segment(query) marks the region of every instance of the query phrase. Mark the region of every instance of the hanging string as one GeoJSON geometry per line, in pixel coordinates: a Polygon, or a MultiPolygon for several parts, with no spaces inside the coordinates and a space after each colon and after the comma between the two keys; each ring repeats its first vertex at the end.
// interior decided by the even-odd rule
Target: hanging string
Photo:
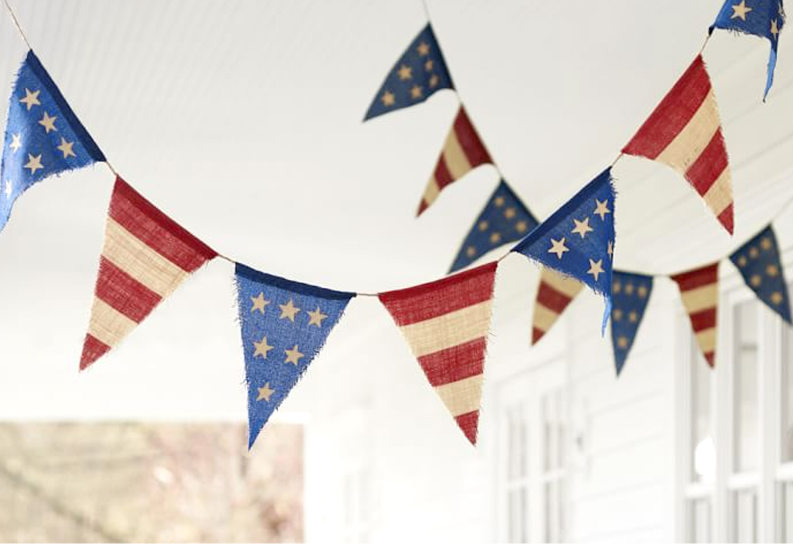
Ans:
{"type": "Polygon", "coordinates": [[[33,49],[30,44],[15,14],[8,1],[9,0],[3,0],[7,10],[20,36],[27,46],[29,50],[33,49]]]}

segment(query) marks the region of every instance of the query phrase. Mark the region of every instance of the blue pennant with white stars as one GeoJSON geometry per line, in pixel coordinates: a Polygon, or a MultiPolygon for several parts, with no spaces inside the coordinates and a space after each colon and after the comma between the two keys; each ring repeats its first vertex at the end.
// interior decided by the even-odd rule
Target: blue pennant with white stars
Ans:
{"type": "Polygon", "coordinates": [[[538,225],[537,221],[520,199],[504,180],[502,179],[466,237],[449,272],[455,272],[468,266],[491,250],[505,244],[519,240],[530,232],[538,225]]]}
{"type": "Polygon", "coordinates": [[[781,0],[726,0],[709,32],[715,28],[725,29],[766,38],[771,42],[771,49],[767,72],[767,80],[764,95],[764,101],[773,83],[774,73],[777,57],[779,35],[784,25],[785,16],[781,0]]]}
{"type": "Polygon", "coordinates": [[[625,362],[634,342],[638,330],[643,318],[653,287],[653,277],[644,275],[622,272],[614,270],[613,275],[612,291],[613,307],[611,314],[611,333],[617,376],[621,373],[625,362]]]}
{"type": "Polygon", "coordinates": [[[9,109],[0,174],[0,232],[5,227],[10,216],[12,207],[17,198],[32,185],[54,174],[86,166],[95,162],[105,161],[105,157],[66,102],[58,88],[33,52],[29,51],[19,71],[9,103],[9,109]]]}
{"type": "Polygon", "coordinates": [[[770,224],[730,256],[731,261],[737,267],[746,283],[758,298],[784,319],[787,323],[791,323],[791,313],[788,292],[775,234],[770,224]]]}
{"type": "Polygon", "coordinates": [[[337,323],[349,301],[355,294],[335,291],[295,282],[260,272],[238,263],[235,269],[242,340],[246,367],[246,380],[248,388],[249,426],[249,449],[253,445],[263,426],[293,388],[324,344],[330,332],[337,323]]]}
{"type": "Polygon", "coordinates": [[[427,24],[405,51],[389,73],[365,115],[364,121],[380,115],[420,103],[440,89],[455,89],[440,48],[430,24],[427,24]]]}
{"type": "Polygon", "coordinates": [[[550,268],[577,279],[605,298],[606,305],[602,325],[604,332],[611,311],[612,273],[612,259],[615,240],[614,219],[614,207],[615,195],[609,167],[583,188],[571,199],[517,244],[513,250],[550,268]]]}

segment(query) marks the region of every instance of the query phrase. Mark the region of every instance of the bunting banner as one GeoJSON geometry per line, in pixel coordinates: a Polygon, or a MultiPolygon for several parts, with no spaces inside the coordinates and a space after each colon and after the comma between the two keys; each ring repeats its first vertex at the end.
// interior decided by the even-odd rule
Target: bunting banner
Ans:
{"type": "Polygon", "coordinates": [[[699,55],[630,141],[623,149],[623,153],[643,157],[663,163],[680,173],[691,184],[727,231],[732,234],[734,230],[732,185],[727,153],[723,138],[717,104],[708,73],[701,55],[699,55]]]}
{"type": "Polygon", "coordinates": [[[719,262],[707,266],[675,275],[671,277],[678,285],[684,307],[688,313],[697,342],[704,357],[711,368],[715,366],[715,356],[717,337],[718,282],[718,272],[719,262]]]}
{"type": "Polygon", "coordinates": [[[466,237],[449,271],[451,273],[465,268],[488,252],[505,244],[520,240],[537,226],[538,222],[521,200],[505,181],[501,180],[466,237]]]}
{"type": "Polygon", "coordinates": [[[611,335],[617,375],[619,376],[627,359],[647,307],[653,286],[653,277],[645,275],[623,272],[614,270],[613,275],[612,295],[613,301],[613,307],[611,315],[611,335]]]}
{"type": "Polygon", "coordinates": [[[541,275],[533,312],[532,337],[532,345],[536,344],[552,327],[567,307],[580,292],[583,286],[578,280],[561,274],[548,268],[541,268],[541,275]]]}
{"type": "Polygon", "coordinates": [[[771,47],[767,71],[767,78],[763,98],[764,102],[772,86],[777,57],[779,35],[784,25],[785,17],[782,0],[726,0],[709,32],[712,33],[715,28],[723,29],[768,39],[771,47]]]}
{"type": "Polygon", "coordinates": [[[469,119],[463,107],[460,107],[446,140],[441,154],[434,171],[428,183],[417,211],[418,217],[435,201],[442,190],[459,179],[478,166],[492,162],[488,152],[469,119]]]}
{"type": "Polygon", "coordinates": [[[9,107],[0,175],[0,232],[9,220],[13,204],[19,196],[36,183],[52,175],[86,166],[95,162],[105,161],[105,157],[66,102],[60,91],[33,51],[29,51],[19,70],[9,102],[9,107]]]}
{"type": "Polygon", "coordinates": [[[453,83],[431,25],[428,23],[405,51],[389,73],[365,115],[364,121],[397,110],[423,102],[433,94],[442,89],[454,89],[453,83]]]}
{"type": "Polygon", "coordinates": [[[112,193],[91,316],[80,363],[82,371],[114,347],[142,321],[192,273],[218,254],[154,206],[120,178],[117,178],[112,193]]]}
{"type": "Polygon", "coordinates": [[[526,256],[551,269],[556,270],[581,282],[605,298],[606,305],[602,325],[604,331],[611,311],[612,263],[615,238],[614,221],[614,205],[615,195],[609,167],[516,245],[512,250],[526,256]]]}
{"type": "Polygon", "coordinates": [[[783,318],[787,323],[791,324],[791,314],[786,281],[783,270],[775,234],[771,226],[769,225],[729,257],[737,268],[747,285],[757,296],[764,303],[783,318]]]}
{"type": "Polygon", "coordinates": [[[381,293],[378,297],[402,332],[430,383],[469,441],[476,445],[483,378],[485,353],[490,322],[497,262],[491,263],[439,280],[407,289],[381,293]]]}
{"type": "Polygon", "coordinates": [[[287,396],[324,345],[328,336],[341,317],[347,305],[356,294],[335,291],[288,280],[260,272],[238,263],[235,267],[239,314],[248,388],[249,448],[251,448],[264,425],[287,396]]]}

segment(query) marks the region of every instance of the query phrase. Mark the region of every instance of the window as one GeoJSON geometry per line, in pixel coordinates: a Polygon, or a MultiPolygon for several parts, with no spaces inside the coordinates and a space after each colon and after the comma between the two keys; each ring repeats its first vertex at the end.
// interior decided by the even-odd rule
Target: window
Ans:
{"type": "Polygon", "coordinates": [[[369,473],[367,468],[359,467],[344,475],[343,484],[345,531],[345,541],[354,543],[369,542],[369,515],[370,505],[368,497],[369,491],[369,473]]]}
{"type": "Polygon", "coordinates": [[[507,541],[512,542],[528,543],[528,467],[526,451],[527,447],[527,423],[523,404],[516,404],[509,407],[507,411],[507,482],[506,486],[507,508],[507,541]]]}
{"type": "Polygon", "coordinates": [[[565,463],[565,428],[563,398],[562,390],[555,390],[542,396],[541,400],[543,431],[542,449],[543,453],[543,467],[541,479],[545,520],[543,530],[543,542],[548,543],[562,542],[564,538],[564,516],[563,512],[565,463]]]}
{"type": "Polygon", "coordinates": [[[684,366],[684,408],[681,412],[679,469],[684,476],[679,484],[681,501],[679,507],[681,540],[692,542],[793,542],[793,330],[765,305],[737,278],[722,280],[726,292],[720,296],[718,363],[713,371],[705,367],[697,349],[684,366]]]}

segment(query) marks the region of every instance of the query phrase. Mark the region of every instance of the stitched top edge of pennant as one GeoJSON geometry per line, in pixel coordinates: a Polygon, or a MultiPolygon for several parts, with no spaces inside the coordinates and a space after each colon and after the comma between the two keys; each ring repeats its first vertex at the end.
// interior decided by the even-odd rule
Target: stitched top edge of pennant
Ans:
{"type": "Polygon", "coordinates": [[[321,298],[336,300],[349,300],[357,295],[354,293],[342,292],[290,280],[258,271],[241,263],[235,263],[235,274],[250,280],[271,285],[283,290],[292,291],[321,298]]]}
{"type": "MultiPolygon", "coordinates": [[[[153,220],[159,225],[164,227],[174,236],[190,247],[198,254],[202,255],[208,260],[215,258],[218,254],[214,250],[183,227],[149,201],[139,193],[128,183],[119,176],[117,176],[113,193],[117,192],[135,205],[143,211],[153,220]]],[[[110,210],[110,217],[112,217],[113,202],[111,198],[110,210]]]]}
{"type": "Polygon", "coordinates": [[[611,175],[611,166],[609,166],[579,191],[549,217],[528,234],[513,247],[511,251],[520,253],[521,250],[535,243],[544,236],[557,225],[560,220],[565,218],[570,215],[572,211],[579,207],[580,202],[594,194],[598,188],[603,184],[602,177],[607,176],[607,182],[612,188],[612,192],[616,193],[613,187],[613,178],[611,175]]]}
{"type": "Polygon", "coordinates": [[[32,50],[28,50],[26,58],[26,62],[38,78],[42,81],[53,100],[57,105],[73,130],[88,153],[95,161],[100,162],[107,161],[104,155],[71,108],[63,96],[60,90],[35,54],[32,50]]]}

